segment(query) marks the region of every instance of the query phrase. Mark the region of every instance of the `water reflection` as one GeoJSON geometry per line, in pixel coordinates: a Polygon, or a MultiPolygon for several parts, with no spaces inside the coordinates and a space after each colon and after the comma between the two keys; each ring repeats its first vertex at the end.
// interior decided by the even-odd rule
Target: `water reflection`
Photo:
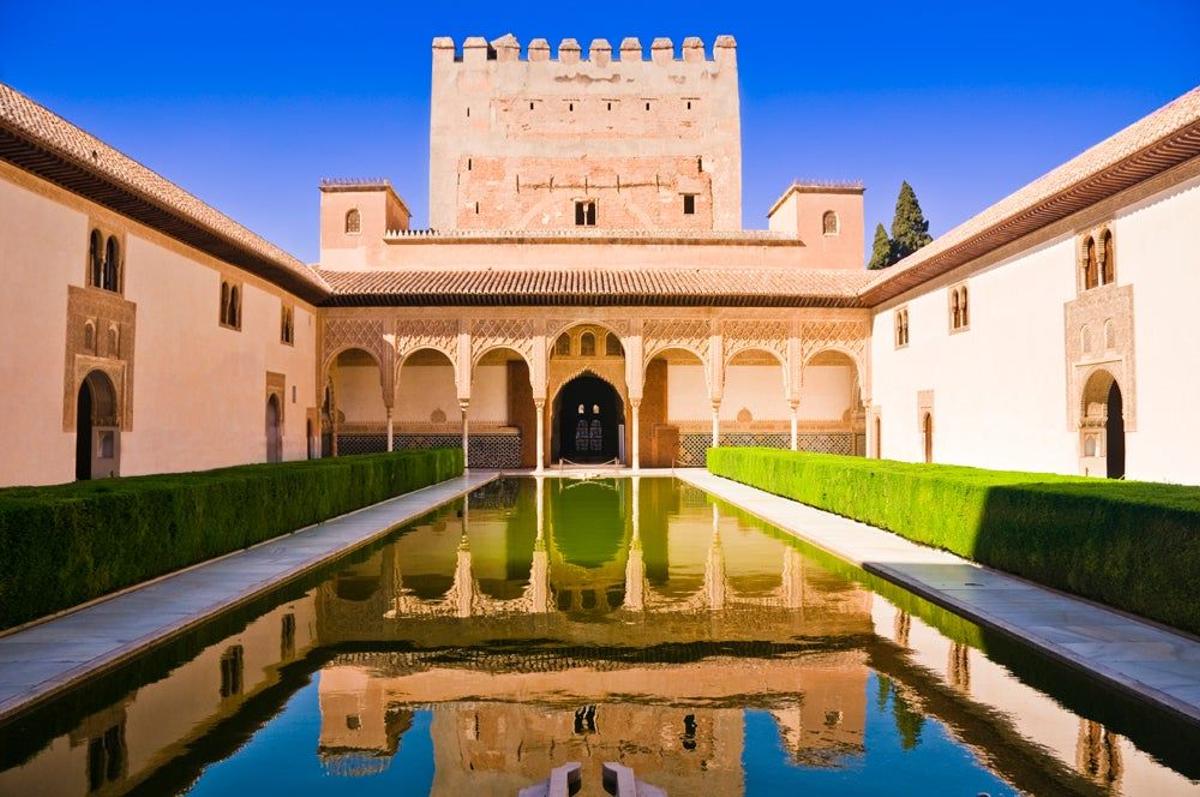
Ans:
{"type": "Polygon", "coordinates": [[[981,793],[1179,793],[1196,785],[1093,718],[1081,718],[980,652],[975,627],[907,596],[886,598],[783,536],[671,479],[614,480],[515,479],[499,481],[326,573],[233,617],[4,730],[0,742],[0,794],[230,793],[270,782],[276,791],[323,792],[347,782],[394,793],[513,794],[567,761],[584,762],[585,794],[600,793],[600,763],[616,759],[673,795],[757,793],[785,788],[981,793]]]}

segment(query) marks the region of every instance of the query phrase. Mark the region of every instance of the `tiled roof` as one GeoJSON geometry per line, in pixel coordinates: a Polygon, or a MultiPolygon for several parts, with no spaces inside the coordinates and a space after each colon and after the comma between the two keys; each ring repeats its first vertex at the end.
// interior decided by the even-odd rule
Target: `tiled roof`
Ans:
{"type": "Polygon", "coordinates": [[[154,172],[7,85],[0,83],[0,158],[217,257],[273,281],[313,302],[328,294],[328,288],[312,268],[154,172]]]}
{"type": "Polygon", "coordinates": [[[862,293],[864,305],[875,305],[1117,193],[1200,154],[1200,88],[1196,88],[1008,196],[883,272],[862,293]]]}
{"type": "Polygon", "coordinates": [[[856,294],[874,276],[864,271],[813,270],[665,269],[528,269],[424,270],[349,272],[321,271],[335,293],[325,304],[340,306],[403,305],[619,305],[849,307],[860,306],[856,294]]]}

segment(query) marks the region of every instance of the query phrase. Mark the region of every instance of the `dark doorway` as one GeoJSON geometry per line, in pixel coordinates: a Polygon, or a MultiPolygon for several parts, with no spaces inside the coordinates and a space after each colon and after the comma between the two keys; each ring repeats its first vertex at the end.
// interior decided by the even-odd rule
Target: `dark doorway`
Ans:
{"type": "Polygon", "coordinates": [[[76,470],[75,479],[80,480],[88,480],[92,477],[93,404],[91,390],[86,380],[80,387],[77,402],[76,424],[77,428],[76,447],[76,470]]]}
{"type": "Polygon", "coordinates": [[[557,440],[552,456],[559,461],[566,460],[577,463],[595,463],[611,461],[619,456],[620,448],[619,434],[623,421],[623,404],[615,389],[603,380],[591,375],[580,375],[563,386],[555,403],[557,440]]]}
{"type": "Polygon", "coordinates": [[[1123,398],[1118,384],[1114,380],[1108,392],[1107,403],[1106,442],[1106,457],[1107,477],[1115,479],[1125,478],[1125,433],[1123,413],[1123,398]]]}
{"type": "Polygon", "coordinates": [[[100,371],[91,371],[80,385],[76,409],[76,479],[84,480],[118,475],[120,450],[118,408],[115,389],[110,378],[100,371]]]}
{"type": "Polygon", "coordinates": [[[273,463],[282,462],[282,433],[280,421],[280,405],[277,396],[272,395],[267,399],[265,425],[267,445],[267,462],[273,463]]]}
{"type": "Polygon", "coordinates": [[[931,414],[926,413],[924,417],[923,422],[923,437],[924,459],[926,463],[933,463],[933,423],[931,414]]]}

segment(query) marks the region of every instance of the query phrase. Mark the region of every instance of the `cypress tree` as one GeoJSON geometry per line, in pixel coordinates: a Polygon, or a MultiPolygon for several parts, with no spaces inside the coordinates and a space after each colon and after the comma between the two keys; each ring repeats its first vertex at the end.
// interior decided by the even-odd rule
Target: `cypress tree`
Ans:
{"type": "Polygon", "coordinates": [[[893,245],[892,264],[929,243],[932,239],[928,232],[929,223],[924,217],[912,187],[905,180],[901,186],[896,205],[894,219],[892,224],[891,235],[893,245]]]}
{"type": "Polygon", "coordinates": [[[868,269],[875,270],[886,268],[894,262],[892,255],[892,243],[881,223],[876,227],[870,260],[868,264],[868,269]]]}

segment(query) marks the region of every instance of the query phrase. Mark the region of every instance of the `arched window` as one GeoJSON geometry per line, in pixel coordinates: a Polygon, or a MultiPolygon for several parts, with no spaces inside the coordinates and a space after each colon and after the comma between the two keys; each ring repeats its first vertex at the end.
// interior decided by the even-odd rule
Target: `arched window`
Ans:
{"type": "Polygon", "coordinates": [[[109,236],[106,243],[102,287],[108,291],[119,292],[120,287],[119,243],[115,236],[109,236]]]}
{"type": "Polygon", "coordinates": [[[1091,289],[1097,287],[1099,280],[1097,256],[1096,246],[1094,238],[1089,236],[1085,244],[1084,277],[1084,285],[1085,289],[1091,289]]]}
{"type": "Polygon", "coordinates": [[[294,309],[284,306],[281,312],[281,342],[289,345],[294,343],[294,309]]]}
{"type": "Polygon", "coordinates": [[[222,280],[220,290],[220,309],[219,322],[224,325],[230,324],[230,285],[226,282],[222,280]]]}
{"type": "Polygon", "coordinates": [[[556,339],[554,353],[561,356],[570,356],[570,338],[568,334],[563,333],[556,339]]]}
{"type": "Polygon", "coordinates": [[[1107,351],[1113,351],[1116,347],[1116,340],[1114,324],[1111,318],[1104,321],[1104,346],[1107,351]]]}
{"type": "Polygon", "coordinates": [[[605,354],[608,356],[623,356],[623,348],[619,339],[614,333],[608,333],[605,340],[605,354]]]}
{"type": "Polygon", "coordinates": [[[95,326],[90,320],[84,324],[84,349],[90,352],[94,352],[95,348],[95,326]]]}
{"type": "Polygon", "coordinates": [[[951,314],[952,318],[952,329],[958,329],[962,326],[961,321],[960,298],[959,291],[956,289],[952,291],[952,298],[951,300],[952,308],[951,314]]]}
{"type": "Polygon", "coordinates": [[[922,429],[924,456],[925,463],[933,463],[933,422],[931,413],[926,413],[923,418],[922,429]]]}
{"type": "Polygon", "coordinates": [[[969,308],[968,289],[966,285],[965,285],[960,288],[961,298],[961,314],[962,326],[965,327],[969,326],[969,308]]]}
{"type": "Polygon", "coordinates": [[[594,356],[596,352],[596,344],[594,334],[590,332],[584,332],[580,337],[580,356],[594,356]]]}
{"type": "Polygon", "coordinates": [[[240,328],[240,321],[241,317],[240,308],[240,293],[237,285],[230,288],[229,298],[228,323],[231,327],[240,328]]]}
{"type": "Polygon", "coordinates": [[[116,358],[120,357],[119,346],[119,329],[114,325],[110,325],[107,338],[107,349],[104,356],[116,358]]]}
{"type": "Polygon", "coordinates": [[[101,287],[103,276],[103,237],[98,229],[93,229],[90,236],[89,253],[88,284],[94,287],[101,287]]]}
{"type": "Polygon", "coordinates": [[[897,348],[907,346],[909,341],[909,321],[907,308],[901,308],[894,311],[895,337],[895,344],[897,348]]]}
{"type": "Polygon", "coordinates": [[[359,234],[361,231],[361,217],[358,208],[352,208],[345,214],[345,232],[348,234],[359,234]]]}
{"type": "Polygon", "coordinates": [[[1115,282],[1115,263],[1113,237],[1110,230],[1105,230],[1102,239],[1103,260],[1100,277],[1100,283],[1103,285],[1115,282]]]}
{"type": "Polygon", "coordinates": [[[1080,333],[1080,344],[1083,353],[1090,354],[1092,350],[1092,343],[1090,329],[1086,324],[1082,326],[1080,333]]]}
{"type": "Polygon", "coordinates": [[[822,220],[823,234],[828,235],[837,235],[839,232],[839,220],[836,212],[831,210],[825,212],[822,220]]]}

